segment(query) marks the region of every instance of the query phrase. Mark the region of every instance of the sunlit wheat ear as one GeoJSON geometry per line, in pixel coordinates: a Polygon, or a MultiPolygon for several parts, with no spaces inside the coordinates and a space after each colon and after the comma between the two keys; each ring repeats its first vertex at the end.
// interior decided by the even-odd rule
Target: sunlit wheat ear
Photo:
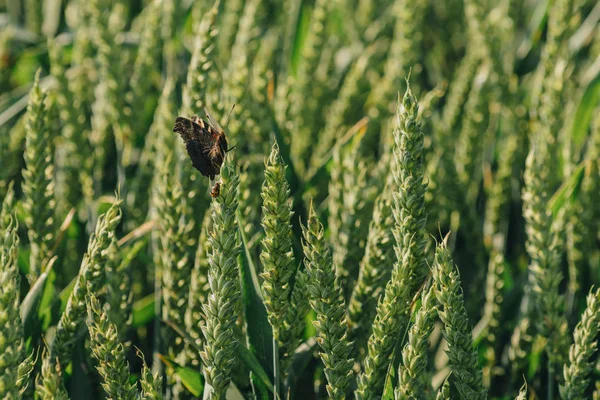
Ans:
{"type": "Polygon", "coordinates": [[[80,330],[84,326],[86,317],[86,295],[89,289],[96,293],[102,288],[105,281],[104,265],[107,261],[107,250],[115,234],[115,230],[121,219],[121,199],[117,198],[109,209],[98,218],[95,230],[90,239],[72,292],[68,299],[65,310],[60,317],[56,330],[55,337],[50,347],[50,356],[51,362],[58,359],[63,370],[68,364],[80,330]]]}
{"type": "Polygon", "coordinates": [[[238,316],[236,312],[237,304],[240,297],[238,256],[241,250],[238,228],[236,217],[239,177],[230,161],[226,160],[221,171],[222,181],[221,194],[211,203],[211,212],[213,220],[213,228],[209,236],[209,251],[208,256],[209,264],[208,279],[210,290],[207,301],[204,305],[205,323],[202,327],[204,338],[203,350],[201,354],[203,362],[203,370],[206,382],[205,394],[211,399],[225,399],[225,394],[231,379],[230,374],[235,360],[234,351],[239,344],[235,337],[234,330],[238,316]]]}
{"type": "Polygon", "coordinates": [[[69,398],[66,390],[63,384],[63,379],[62,372],[60,368],[60,364],[56,361],[53,363],[46,352],[42,357],[42,367],[41,374],[36,377],[36,392],[39,398],[43,400],[68,400],[69,398]]]}
{"type": "Polygon", "coordinates": [[[23,339],[24,334],[20,316],[20,279],[18,265],[19,238],[17,234],[18,224],[14,210],[14,196],[13,183],[8,186],[8,192],[2,203],[2,207],[0,211],[0,286],[2,290],[0,297],[0,354],[2,354],[3,364],[0,368],[3,372],[0,376],[0,398],[18,398],[21,387],[18,382],[19,378],[18,369],[26,357],[23,339]]]}
{"type": "Polygon", "coordinates": [[[459,274],[445,243],[440,243],[437,248],[433,268],[433,279],[436,297],[439,304],[438,314],[444,325],[444,336],[448,343],[448,357],[452,372],[451,379],[461,397],[472,399],[487,399],[487,393],[483,386],[481,369],[478,364],[477,354],[473,347],[471,330],[464,304],[459,274]]]}
{"type": "Polygon", "coordinates": [[[345,399],[350,386],[353,375],[352,366],[354,361],[351,357],[352,343],[348,341],[345,302],[341,295],[332,264],[331,253],[325,241],[323,227],[317,218],[311,203],[307,225],[303,228],[305,264],[307,275],[307,290],[310,303],[318,318],[313,323],[318,333],[317,340],[322,350],[320,355],[325,368],[325,373],[328,382],[327,390],[331,399],[345,399]]]}
{"type": "Polygon", "coordinates": [[[574,342],[570,347],[569,356],[569,361],[564,365],[563,370],[564,383],[560,387],[560,394],[563,399],[579,399],[585,397],[586,390],[590,383],[590,375],[595,367],[594,363],[591,359],[593,355],[597,352],[597,339],[600,328],[600,289],[592,289],[587,297],[587,306],[582,315],[580,321],[577,325],[573,334],[574,342]]]}
{"type": "Polygon", "coordinates": [[[130,382],[129,364],[126,359],[123,345],[119,342],[117,328],[108,318],[107,307],[103,307],[91,289],[89,286],[86,297],[87,311],[89,318],[87,323],[90,337],[92,355],[98,362],[96,367],[103,381],[102,386],[108,398],[116,399],[133,400],[138,399],[138,394],[135,385],[130,382]]]}
{"type": "Polygon", "coordinates": [[[424,136],[418,116],[418,104],[409,87],[397,107],[394,135],[395,143],[392,166],[392,172],[397,190],[393,192],[393,213],[396,225],[393,232],[396,243],[395,250],[396,258],[390,280],[386,285],[383,295],[379,300],[371,334],[367,346],[367,355],[363,363],[363,372],[358,379],[358,387],[355,393],[357,399],[370,399],[381,394],[383,390],[386,374],[397,339],[407,326],[411,303],[415,293],[427,271],[425,248],[427,243],[425,232],[426,215],[424,207],[424,195],[426,186],[424,182],[423,147],[424,136]]]}
{"type": "Polygon", "coordinates": [[[151,370],[148,366],[141,351],[137,350],[136,354],[141,358],[142,362],[142,368],[140,381],[141,391],[141,395],[143,399],[148,400],[163,400],[162,389],[162,379],[158,373],[153,374],[151,370]]]}
{"type": "Polygon", "coordinates": [[[564,312],[564,296],[558,291],[563,278],[560,262],[561,250],[558,245],[559,239],[557,226],[553,226],[553,219],[547,207],[550,196],[550,190],[551,181],[547,179],[552,172],[548,168],[552,158],[550,144],[545,141],[545,134],[541,131],[532,138],[532,144],[527,160],[524,175],[525,186],[522,193],[523,205],[523,215],[525,219],[525,228],[527,235],[526,249],[530,258],[528,284],[531,289],[532,313],[531,318],[540,334],[549,341],[547,348],[547,352],[550,362],[551,368],[555,368],[566,361],[568,354],[569,339],[567,333],[568,327],[564,312]]]}
{"type": "Polygon", "coordinates": [[[263,279],[262,287],[265,300],[265,304],[275,340],[280,340],[280,332],[283,327],[285,314],[288,306],[291,289],[291,281],[296,269],[292,248],[291,231],[292,205],[290,199],[290,189],[285,177],[286,167],[279,153],[279,146],[274,143],[270,156],[265,162],[265,180],[262,187],[261,195],[263,199],[262,211],[263,211],[262,225],[265,232],[265,237],[262,241],[262,250],[260,256],[263,271],[261,275],[263,279]]]}
{"type": "Polygon", "coordinates": [[[24,157],[26,167],[23,171],[23,179],[22,188],[24,195],[24,200],[23,204],[26,212],[26,223],[31,249],[28,279],[32,284],[42,272],[47,262],[55,232],[56,217],[54,213],[55,204],[54,189],[53,143],[54,135],[49,125],[48,105],[46,101],[46,93],[39,87],[40,71],[38,69],[30,95],[26,118],[26,145],[24,157]]]}
{"type": "Polygon", "coordinates": [[[416,314],[414,324],[410,329],[408,335],[408,341],[402,351],[402,364],[399,369],[398,374],[398,386],[395,394],[397,399],[408,398],[419,398],[429,384],[425,379],[427,368],[427,363],[429,340],[437,314],[435,293],[433,288],[428,288],[423,291],[421,297],[421,306],[416,314]]]}

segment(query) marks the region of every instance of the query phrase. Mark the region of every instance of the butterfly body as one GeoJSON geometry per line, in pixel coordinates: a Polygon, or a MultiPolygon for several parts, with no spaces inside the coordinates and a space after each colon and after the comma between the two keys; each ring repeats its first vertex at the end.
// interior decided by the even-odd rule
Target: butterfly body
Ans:
{"type": "Polygon", "coordinates": [[[185,143],[186,149],[193,165],[202,175],[214,180],[216,175],[220,175],[220,170],[224,160],[225,154],[229,151],[226,136],[223,130],[212,125],[196,116],[190,118],[180,117],[176,118],[173,131],[179,134],[185,143]]]}
{"type": "Polygon", "coordinates": [[[215,198],[219,196],[220,194],[221,183],[219,182],[215,182],[214,186],[212,188],[210,193],[211,197],[215,198]]]}

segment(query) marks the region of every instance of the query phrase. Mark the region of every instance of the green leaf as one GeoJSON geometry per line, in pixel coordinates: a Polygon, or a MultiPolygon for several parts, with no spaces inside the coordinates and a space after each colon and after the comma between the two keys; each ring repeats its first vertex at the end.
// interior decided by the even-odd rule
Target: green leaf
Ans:
{"type": "Polygon", "coordinates": [[[589,163],[589,160],[585,160],[577,167],[573,173],[561,186],[553,195],[548,204],[549,211],[552,213],[553,217],[556,217],[558,213],[565,204],[567,202],[571,202],[578,194],[584,174],[585,168],[589,163]]]}
{"type": "Polygon", "coordinates": [[[118,267],[116,271],[122,271],[127,268],[136,257],[142,249],[146,246],[147,242],[147,238],[136,242],[130,246],[126,247],[121,250],[124,253],[121,259],[121,262],[118,267]]]}
{"type": "Polygon", "coordinates": [[[286,380],[286,387],[290,388],[292,393],[296,391],[295,389],[296,383],[302,375],[310,363],[314,358],[314,353],[318,346],[316,340],[312,337],[298,347],[295,351],[292,357],[292,361],[290,367],[287,372],[288,374],[286,380]]]}
{"type": "Polygon", "coordinates": [[[260,364],[258,360],[253,353],[244,346],[242,345],[236,347],[236,355],[246,366],[260,382],[262,385],[272,393],[273,391],[273,385],[269,377],[265,371],[260,364]]]}
{"type": "MultiPolygon", "coordinates": [[[[272,329],[268,321],[266,309],[263,302],[261,289],[258,280],[257,271],[253,262],[247,244],[247,240],[244,232],[240,229],[240,235],[242,239],[243,250],[240,256],[242,291],[242,296],[247,330],[248,346],[251,352],[255,355],[263,369],[267,371],[269,376],[273,376],[273,370],[272,361],[273,357],[272,346],[272,329]]],[[[238,210],[237,219],[241,221],[240,215],[238,210]]]]}
{"type": "Polygon", "coordinates": [[[132,309],[133,317],[132,326],[137,328],[145,325],[153,320],[155,316],[155,294],[150,294],[135,302],[132,309]]]}
{"type": "Polygon", "coordinates": [[[54,270],[50,270],[48,274],[47,284],[45,286],[39,303],[38,312],[38,317],[42,324],[42,329],[47,329],[51,322],[51,315],[46,312],[46,310],[51,309],[52,304],[54,304],[57,300],[55,283],[56,279],[56,273],[54,270]]]}
{"type": "Polygon", "coordinates": [[[196,397],[200,397],[204,390],[204,380],[202,374],[198,370],[182,366],[170,358],[161,354],[158,354],[159,359],[167,366],[173,370],[172,374],[178,376],[185,387],[196,397]]]}
{"type": "Polygon", "coordinates": [[[397,380],[395,367],[394,369],[392,362],[389,367],[385,382],[384,391],[382,396],[382,400],[394,400],[394,386],[393,382],[397,380]]]}
{"type": "Polygon", "coordinates": [[[45,271],[40,275],[23,300],[20,307],[20,315],[26,337],[30,336],[33,330],[35,321],[37,315],[37,311],[40,300],[44,292],[45,286],[54,263],[57,260],[55,256],[48,264],[45,271]]]}
{"type": "Polygon", "coordinates": [[[574,146],[574,151],[577,155],[581,150],[584,144],[592,118],[595,114],[597,108],[600,103],[600,77],[596,77],[587,87],[575,112],[575,116],[573,120],[573,125],[571,129],[571,134],[574,146]]]}
{"type": "Polygon", "coordinates": [[[308,6],[307,2],[301,1],[300,9],[298,13],[298,17],[295,28],[296,28],[292,50],[291,61],[292,59],[291,68],[292,75],[296,75],[300,61],[301,63],[302,51],[308,32],[312,12],[312,7],[308,6]]]}

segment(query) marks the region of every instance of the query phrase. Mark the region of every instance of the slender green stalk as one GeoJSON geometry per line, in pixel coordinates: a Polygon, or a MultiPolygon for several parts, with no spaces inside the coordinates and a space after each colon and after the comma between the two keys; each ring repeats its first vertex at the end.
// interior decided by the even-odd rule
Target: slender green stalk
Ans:
{"type": "Polygon", "coordinates": [[[525,382],[522,387],[521,386],[518,396],[514,399],[517,400],[526,400],[527,398],[527,383],[525,382]]]}
{"type": "Polygon", "coordinates": [[[213,229],[210,234],[209,267],[208,278],[210,293],[208,300],[204,305],[204,310],[206,317],[206,323],[201,327],[205,340],[201,354],[204,374],[206,380],[205,393],[205,398],[218,400],[225,399],[225,394],[230,381],[230,373],[235,361],[234,352],[238,344],[234,331],[237,319],[236,306],[240,297],[239,274],[237,259],[241,249],[236,219],[237,197],[239,178],[230,160],[226,160],[221,171],[222,179],[221,192],[211,205],[211,210],[213,221],[213,229]]]}
{"type": "Polygon", "coordinates": [[[397,125],[394,131],[395,147],[393,156],[392,171],[398,191],[393,193],[395,227],[394,231],[396,260],[391,277],[377,306],[377,314],[372,328],[373,332],[368,342],[368,352],[363,364],[364,371],[358,380],[358,387],[355,394],[358,400],[378,398],[382,393],[386,375],[392,353],[398,339],[407,326],[411,301],[427,270],[425,251],[427,240],[425,233],[426,216],[424,208],[424,195],[426,187],[424,180],[423,149],[424,135],[418,120],[418,105],[409,87],[397,109],[397,125]]]}
{"type": "Polygon", "coordinates": [[[344,299],[340,297],[340,289],[337,285],[335,272],[332,266],[331,254],[324,238],[324,228],[317,218],[314,209],[310,206],[307,226],[303,227],[305,263],[308,278],[307,289],[310,304],[317,316],[313,324],[318,332],[317,341],[323,351],[319,354],[325,367],[325,374],[328,383],[327,390],[329,397],[333,399],[345,399],[350,386],[353,375],[352,366],[354,361],[351,357],[352,343],[348,341],[347,335],[346,308],[344,299]]]}
{"type": "Polygon", "coordinates": [[[39,86],[40,71],[38,69],[31,92],[26,117],[26,147],[24,155],[26,167],[23,171],[23,180],[22,189],[25,197],[24,206],[26,213],[26,222],[31,249],[28,279],[32,284],[43,271],[47,262],[54,236],[55,214],[54,216],[55,200],[54,193],[53,140],[54,136],[48,125],[47,105],[45,103],[46,95],[39,86]]]}
{"type": "Polygon", "coordinates": [[[463,297],[458,270],[454,264],[446,244],[442,242],[437,249],[433,269],[433,275],[436,296],[440,307],[438,314],[444,325],[444,336],[448,343],[448,355],[452,373],[453,382],[461,397],[467,399],[487,399],[486,390],[483,386],[481,369],[478,364],[477,354],[473,347],[470,328],[463,297]]]}

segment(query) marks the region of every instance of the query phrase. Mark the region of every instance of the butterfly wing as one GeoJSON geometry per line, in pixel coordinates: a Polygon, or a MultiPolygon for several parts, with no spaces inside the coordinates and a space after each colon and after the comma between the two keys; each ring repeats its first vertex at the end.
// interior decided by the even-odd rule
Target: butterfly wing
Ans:
{"type": "Polygon", "coordinates": [[[177,117],[173,131],[179,134],[182,138],[186,146],[186,149],[194,167],[201,172],[202,176],[207,176],[213,179],[218,174],[218,170],[213,164],[210,154],[210,149],[212,148],[213,136],[212,128],[206,124],[201,120],[195,122],[187,118],[181,117],[177,117]]]}

